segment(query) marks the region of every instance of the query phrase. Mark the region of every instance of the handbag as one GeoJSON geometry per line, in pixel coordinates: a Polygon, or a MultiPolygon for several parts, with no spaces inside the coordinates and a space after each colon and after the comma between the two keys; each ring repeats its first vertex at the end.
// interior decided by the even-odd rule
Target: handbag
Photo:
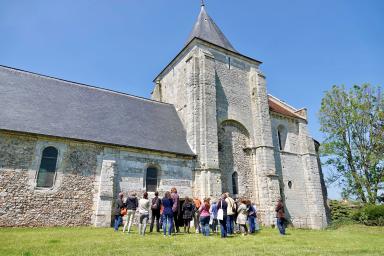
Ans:
{"type": "Polygon", "coordinates": [[[127,209],[126,208],[122,208],[120,212],[122,216],[126,215],[127,213],[127,209]]]}
{"type": "Polygon", "coordinates": [[[224,218],[224,213],[223,209],[219,208],[221,209],[218,209],[217,215],[217,219],[219,220],[223,220],[224,219],[223,216],[224,218]]]}

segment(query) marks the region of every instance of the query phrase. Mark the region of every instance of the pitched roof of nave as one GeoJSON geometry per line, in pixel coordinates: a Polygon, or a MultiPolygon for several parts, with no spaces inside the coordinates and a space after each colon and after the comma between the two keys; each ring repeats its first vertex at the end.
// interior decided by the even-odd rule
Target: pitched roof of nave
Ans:
{"type": "Polygon", "coordinates": [[[270,95],[268,95],[268,102],[270,111],[286,116],[297,118],[305,120],[307,119],[306,114],[306,109],[296,109],[279,99],[274,96],[270,95]]]}
{"type": "Polygon", "coordinates": [[[187,40],[185,46],[189,43],[195,38],[199,38],[206,41],[224,48],[233,52],[237,52],[223,33],[210,16],[206,12],[204,3],[202,3],[200,12],[192,30],[187,40]]]}
{"type": "Polygon", "coordinates": [[[188,155],[194,155],[187,142],[184,128],[173,105],[159,102],[105,89],[45,76],[0,65],[0,129],[74,139],[138,148],[188,155]]]}

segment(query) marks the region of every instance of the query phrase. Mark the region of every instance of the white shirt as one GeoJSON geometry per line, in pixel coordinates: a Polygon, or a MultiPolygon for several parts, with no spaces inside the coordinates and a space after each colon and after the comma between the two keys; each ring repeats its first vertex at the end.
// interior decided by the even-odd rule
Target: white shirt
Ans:
{"type": "Polygon", "coordinates": [[[138,210],[140,214],[149,214],[149,210],[150,204],[149,199],[145,199],[143,198],[139,200],[138,206],[138,210]]]}

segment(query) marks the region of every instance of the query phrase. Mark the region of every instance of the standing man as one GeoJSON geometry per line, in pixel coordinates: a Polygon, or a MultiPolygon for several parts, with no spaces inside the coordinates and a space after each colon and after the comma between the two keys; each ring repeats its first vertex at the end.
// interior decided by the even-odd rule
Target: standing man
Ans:
{"type": "Polygon", "coordinates": [[[277,226],[279,230],[280,234],[281,235],[285,235],[285,223],[284,225],[285,220],[285,216],[284,205],[281,198],[279,198],[275,209],[276,213],[277,221],[277,226]]]}
{"type": "Polygon", "coordinates": [[[174,186],[171,190],[171,197],[173,201],[173,205],[172,209],[173,213],[174,223],[175,224],[174,226],[176,229],[176,233],[179,233],[178,218],[179,220],[179,209],[180,207],[179,196],[175,187],[174,186]]]}
{"type": "Polygon", "coordinates": [[[226,199],[226,193],[223,193],[218,203],[217,204],[217,211],[218,209],[217,217],[219,221],[220,225],[221,233],[221,238],[223,238],[227,237],[227,226],[226,228],[227,220],[227,203],[225,199],[226,199]]]}
{"type": "Polygon", "coordinates": [[[227,233],[229,234],[233,234],[234,232],[234,216],[236,212],[236,205],[234,199],[233,199],[230,197],[228,192],[226,192],[226,197],[225,201],[227,202],[227,233]]]}
{"type": "Polygon", "coordinates": [[[123,192],[120,192],[118,195],[118,197],[115,202],[115,206],[114,213],[115,217],[114,222],[114,231],[117,232],[118,230],[119,225],[122,223],[121,209],[124,207],[123,200],[123,192]]]}
{"type": "Polygon", "coordinates": [[[159,232],[160,232],[159,219],[160,221],[160,215],[161,201],[159,197],[158,196],[159,194],[156,190],[155,195],[155,196],[152,200],[151,208],[152,214],[151,218],[150,231],[151,233],[153,230],[153,229],[155,218],[156,220],[156,231],[159,232]]]}

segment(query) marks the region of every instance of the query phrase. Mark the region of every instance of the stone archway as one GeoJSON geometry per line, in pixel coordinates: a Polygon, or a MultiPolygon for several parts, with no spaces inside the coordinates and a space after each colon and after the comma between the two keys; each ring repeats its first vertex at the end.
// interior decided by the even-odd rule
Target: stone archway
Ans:
{"type": "Polygon", "coordinates": [[[250,145],[249,144],[250,137],[246,128],[239,122],[232,120],[226,120],[221,123],[218,130],[219,154],[219,166],[221,170],[222,188],[223,192],[229,192],[233,194],[232,176],[235,171],[237,173],[238,181],[238,193],[234,196],[239,197],[253,198],[254,194],[254,179],[251,164],[251,156],[249,151],[243,150],[250,145]]]}

